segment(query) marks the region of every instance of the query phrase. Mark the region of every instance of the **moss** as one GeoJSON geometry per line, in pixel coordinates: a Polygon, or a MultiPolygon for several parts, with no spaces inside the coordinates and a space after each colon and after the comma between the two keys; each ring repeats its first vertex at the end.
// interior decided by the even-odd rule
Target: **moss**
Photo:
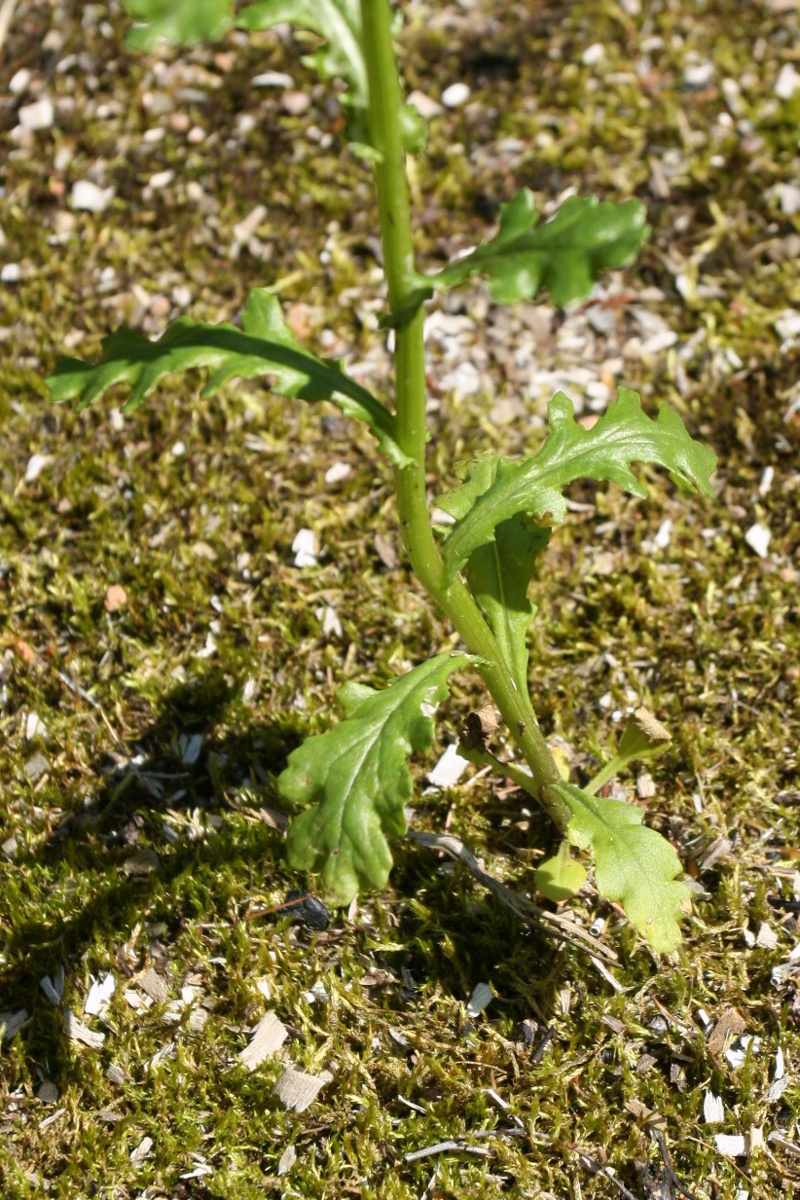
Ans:
{"type": "MultiPolygon", "coordinates": [[[[708,509],[655,481],[649,505],[603,491],[555,537],[541,594],[532,668],[542,724],[585,756],[609,753],[632,692],[674,732],[674,746],[652,769],[658,793],[650,819],[677,842],[704,889],[676,963],[654,964],[613,911],[588,894],[573,902],[579,916],[606,918],[624,993],[603,982],[593,963],[521,926],[458,869],[402,844],[390,888],[315,937],[278,908],[297,881],[285,867],[273,779],[300,738],[330,722],[336,687],[347,677],[382,682],[450,637],[402,563],[387,569],[365,528],[400,546],[388,471],[376,462],[368,439],[331,414],[286,404],[256,387],[201,402],[192,390],[167,389],[119,426],[103,409],[80,415],[44,406],[41,376],[63,345],[89,355],[109,326],[132,319],[153,336],[163,319],[130,295],[133,282],[161,297],[188,283],[194,316],[231,318],[252,284],[278,280],[284,301],[308,306],[308,344],[325,328],[340,332],[357,356],[369,354],[374,253],[368,173],[340,147],[328,99],[276,37],[226,45],[235,65],[225,69],[204,49],[188,57],[221,80],[185,112],[208,136],[195,147],[170,123],[161,142],[141,142],[156,120],[141,100],[161,86],[147,65],[66,14],[62,54],[86,52],[98,62],[99,99],[120,101],[118,116],[93,117],[84,68],[50,74],[42,44],[51,9],[33,8],[9,34],[9,59],[41,73],[56,98],[75,105],[29,156],[10,156],[3,232],[24,281],[5,290],[0,594],[2,641],[2,989],[4,1008],[27,1008],[31,1021],[3,1046],[1,1182],[8,1197],[116,1195],[365,1197],[468,1196],[608,1195],[608,1180],[590,1173],[573,1148],[580,1145],[636,1194],[665,1171],[646,1113],[657,1112],[679,1180],[697,1195],[791,1192],[795,1167],[779,1144],[737,1162],[720,1157],[702,1115],[706,1087],[724,1098],[727,1132],[794,1128],[797,1088],[767,1099],[776,1048],[797,1036],[793,987],[772,980],[797,930],[774,901],[791,893],[797,835],[797,427],[783,419],[797,375],[796,349],[782,349],[773,322],[800,298],[790,239],[799,231],[773,189],[793,178],[797,114],[773,95],[791,17],[726,1],[712,6],[652,5],[648,39],[617,5],[494,6],[487,30],[455,32],[414,12],[404,42],[412,83],[434,97],[455,78],[469,82],[474,102],[433,122],[427,156],[417,164],[422,257],[439,262],[456,231],[467,242],[483,236],[499,201],[526,183],[545,201],[567,187],[646,198],[655,232],[640,271],[664,296],[658,311],[684,339],[703,331],[684,377],[637,363],[628,382],[676,403],[722,456],[720,505],[708,509]],[[248,1074],[235,1059],[266,1006],[259,980],[291,1033],[290,1057],[303,1070],[336,1073],[307,1113],[288,1114],[273,1096],[277,1062],[248,1074]],[[117,978],[100,1053],[70,1043],[38,981],[65,968],[64,1004],[80,1014],[93,975],[117,978]],[[696,1016],[733,1005],[763,1044],[738,1070],[708,1053],[696,1016]],[[161,1005],[135,1012],[122,992],[144,966],[155,965],[174,1000],[191,985],[209,1007],[202,1033],[161,1005]],[[249,86],[253,74],[284,70],[312,94],[314,123],[335,140],[306,145],[274,95],[249,86]],[[70,229],[58,224],[70,186],[101,156],[117,197],[103,218],[78,213],[70,229]],[[311,525],[325,546],[318,569],[300,572],[290,565],[294,532],[311,525]],[[233,228],[261,201],[269,208],[255,245],[232,258],[233,228]],[[738,80],[749,137],[708,116],[726,110],[722,79],[738,80]],[[742,532],[757,518],[773,531],[768,560],[746,550],[742,532]],[[481,979],[497,992],[486,1014],[471,1020],[464,1005],[481,979]],[[716,66],[707,88],[684,84],[688,53],[716,66]],[[345,637],[325,641],[315,609],[335,603],[345,637]],[[463,1136],[457,1153],[408,1161],[410,1152],[463,1136]],[[657,557],[643,547],[668,515],[673,538],[657,557]],[[745,944],[763,920],[779,932],[777,949],[745,944]],[[124,865],[145,849],[158,857],[148,875],[127,874],[124,865]],[[652,194],[653,159],[669,167],[669,197],[652,194]],[[733,846],[710,870],[697,865],[718,836],[733,846]],[[522,142],[517,155],[471,153],[504,138],[522,142]],[[22,482],[32,453],[53,456],[36,482],[22,482]],[[110,584],[122,584],[129,602],[112,614],[103,603],[110,584]],[[147,180],[169,167],[175,186],[145,197],[147,180]],[[353,467],[334,493],[323,477],[338,459],[353,467]],[[230,131],[251,110],[257,120],[242,149],[230,131]],[[606,47],[603,65],[590,70],[581,55],[595,41],[606,47]],[[60,1089],[56,1105],[35,1098],[44,1078],[60,1089]],[[199,759],[186,763],[186,736],[203,735],[199,759]],[[675,285],[681,271],[700,287],[683,300],[675,285]],[[49,769],[31,780],[25,766],[39,752],[49,769]],[[154,1146],[139,1167],[130,1158],[145,1136],[154,1146]],[[279,1160],[291,1143],[298,1161],[279,1177],[279,1160]],[[775,466],[773,489],[757,493],[765,466],[775,466]],[[540,1023],[531,1045],[520,1032],[522,1020],[540,1023]],[[29,712],[46,730],[25,739],[29,712]],[[204,1159],[213,1173],[185,1179],[204,1159]],[[328,1001],[307,998],[320,980],[328,1001]]],[[[417,822],[461,834],[501,876],[525,891],[550,838],[517,795],[487,782],[417,800],[417,822]]],[[[431,464],[449,471],[449,446],[506,445],[519,431],[492,423],[494,378],[473,405],[443,403],[431,464]]],[[[445,715],[454,723],[480,696],[478,681],[465,679],[445,715]]]]}

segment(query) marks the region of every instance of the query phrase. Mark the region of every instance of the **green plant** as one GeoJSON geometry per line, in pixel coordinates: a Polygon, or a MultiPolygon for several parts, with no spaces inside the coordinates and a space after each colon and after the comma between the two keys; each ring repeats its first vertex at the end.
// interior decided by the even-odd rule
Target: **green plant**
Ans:
{"type": "Polygon", "coordinates": [[[479,738],[463,743],[466,755],[514,778],[555,822],[563,837],[562,849],[536,874],[540,889],[553,898],[573,894],[586,877],[569,846],[592,851],[599,892],[622,903],[630,919],[657,951],[675,948],[690,897],[676,852],[666,840],[643,824],[640,809],[596,794],[604,779],[628,762],[657,752],[665,739],[640,712],[631,723],[612,762],[583,789],[563,779],[538,724],[529,692],[527,634],[535,610],[527,594],[554,524],[565,516],[564,488],[576,479],[610,480],[637,497],[648,493],[630,467],[637,462],[663,466],[680,488],[712,494],[713,453],[690,438],[678,414],[663,405],[654,420],[643,412],[638,394],[625,388],[590,431],[576,422],[571,401],[561,392],[549,403],[550,434],[537,455],[514,461],[488,453],[463,467],[460,484],[437,501],[453,524],[434,529],[430,521],[426,485],[426,400],[422,305],[433,295],[481,275],[496,302],[511,303],[535,297],[543,287],[559,305],[586,296],[600,271],[632,262],[647,232],[643,207],[634,199],[621,204],[572,198],[547,223],[539,223],[531,192],[524,190],[503,207],[497,235],[434,275],[416,269],[404,155],[421,144],[421,120],[403,104],[393,46],[389,0],[256,0],[234,14],[232,0],[126,0],[136,23],[131,40],[145,50],[160,36],[186,43],[220,35],[233,25],[256,31],[287,21],[320,35],[321,47],[307,62],[344,82],[349,135],[374,171],[387,292],[385,324],[395,329],[395,400],[393,410],[346,375],[337,363],[321,361],[298,344],[284,324],[277,299],[261,288],[250,292],[240,328],[179,318],[154,342],[124,328],[106,338],[97,364],[61,358],[48,382],[53,398],[85,408],[118,382],[133,388],[125,409],[135,409],[165,375],[201,367],[211,371],[203,393],[210,394],[234,377],[266,376],[281,396],[334,401],[348,416],[367,423],[392,465],[405,547],[416,575],[462,637],[468,653],[435,656],[380,691],[350,681],[338,693],[344,720],[294,751],[277,785],[287,800],[305,807],[289,829],[288,854],[293,867],[319,873],[324,896],[345,905],[360,888],[384,886],[392,864],[388,838],[405,833],[404,806],[413,790],[407,757],[429,747],[433,732],[432,713],[454,671],[469,665],[479,672],[525,758],[527,770],[496,760],[479,738]]]}

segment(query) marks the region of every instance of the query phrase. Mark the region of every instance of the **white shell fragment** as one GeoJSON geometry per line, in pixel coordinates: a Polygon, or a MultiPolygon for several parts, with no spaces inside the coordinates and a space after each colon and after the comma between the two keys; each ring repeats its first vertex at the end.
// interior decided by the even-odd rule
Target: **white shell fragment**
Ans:
{"type": "Polygon", "coordinates": [[[715,1137],[715,1144],[718,1151],[722,1154],[729,1157],[743,1157],[747,1155],[748,1150],[747,1139],[742,1135],[717,1134],[715,1137]]]}
{"type": "Polygon", "coordinates": [[[94,979],[84,1004],[84,1014],[102,1016],[108,1007],[115,991],[116,985],[113,975],[109,972],[102,981],[94,979]]]}
{"type": "Polygon", "coordinates": [[[168,992],[166,986],[161,978],[153,968],[149,966],[136,980],[137,985],[154,1003],[164,1003],[168,998],[168,992]]]}
{"type": "Polygon", "coordinates": [[[746,532],[744,536],[745,541],[750,548],[761,558],[766,558],[771,538],[771,532],[767,527],[760,523],[755,523],[746,532]]]}
{"type": "Polygon", "coordinates": [[[103,212],[110,202],[114,194],[114,187],[102,188],[90,181],[82,180],[74,184],[70,195],[72,207],[77,210],[98,213],[103,212]]]}
{"type": "Polygon", "coordinates": [[[328,1071],[323,1071],[318,1075],[312,1075],[297,1070],[292,1067],[286,1067],[275,1086],[274,1093],[283,1105],[288,1109],[299,1113],[306,1110],[314,1100],[323,1086],[332,1081],[333,1075],[328,1071]]]}
{"type": "Polygon", "coordinates": [[[65,1010],[63,1021],[63,1031],[70,1040],[82,1043],[91,1049],[98,1050],[102,1048],[106,1035],[92,1030],[86,1025],[73,1013],[69,1010],[65,1010]]]}
{"type": "Polygon", "coordinates": [[[248,1046],[239,1053],[239,1060],[247,1070],[252,1072],[266,1059],[275,1055],[285,1042],[288,1036],[288,1031],[274,1012],[268,1012],[256,1026],[248,1046]]]}
{"type": "Polygon", "coordinates": [[[313,567],[317,565],[317,558],[319,551],[318,541],[315,533],[311,529],[303,528],[298,531],[293,541],[291,549],[295,556],[294,565],[300,568],[313,567]]]}
{"type": "Polygon", "coordinates": [[[352,472],[352,467],[348,462],[338,461],[331,465],[325,473],[324,479],[327,484],[335,484],[343,481],[349,477],[352,472]]]}
{"type": "Polygon", "coordinates": [[[483,981],[477,984],[467,1005],[467,1013],[472,1018],[477,1017],[488,1005],[494,998],[494,994],[490,986],[483,981]]]}
{"type": "Polygon", "coordinates": [[[469,761],[458,754],[456,743],[451,743],[427,776],[429,784],[434,788],[447,788],[455,785],[469,765],[469,761]]]}
{"type": "Polygon", "coordinates": [[[721,1123],[724,1119],[724,1106],[721,1098],[715,1095],[710,1090],[706,1090],[704,1097],[704,1102],[703,1107],[704,1115],[704,1119],[707,1124],[721,1123]]]}
{"type": "Polygon", "coordinates": [[[60,967],[54,972],[52,977],[48,976],[41,977],[40,986],[45,995],[52,1004],[57,1005],[61,1002],[64,980],[64,969],[60,967]]]}

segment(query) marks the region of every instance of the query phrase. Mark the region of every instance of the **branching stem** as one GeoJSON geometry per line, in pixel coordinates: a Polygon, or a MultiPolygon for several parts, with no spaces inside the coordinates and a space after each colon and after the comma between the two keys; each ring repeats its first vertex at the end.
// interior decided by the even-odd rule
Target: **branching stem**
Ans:
{"type": "MultiPolygon", "coordinates": [[[[405,546],[417,576],[462,637],[469,651],[482,659],[478,669],[531,769],[536,798],[563,831],[570,818],[570,811],[548,791],[548,784],[559,781],[558,769],[541,732],[529,697],[519,691],[489,626],[461,579],[446,587],[444,564],[434,539],[428,511],[425,470],[425,447],[427,439],[423,312],[420,307],[409,321],[397,320],[395,355],[395,411],[397,443],[413,465],[395,469],[398,508],[405,546]]],[[[390,0],[361,0],[363,44],[368,76],[370,137],[376,154],[375,177],[390,317],[399,318],[413,290],[414,251],[401,121],[402,98],[391,32],[390,0]]]]}

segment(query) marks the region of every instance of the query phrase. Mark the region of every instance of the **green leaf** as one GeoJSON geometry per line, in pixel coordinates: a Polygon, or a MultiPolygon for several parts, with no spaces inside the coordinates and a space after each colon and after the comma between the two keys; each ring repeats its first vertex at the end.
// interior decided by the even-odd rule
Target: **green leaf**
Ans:
{"type": "Polygon", "coordinates": [[[432,709],[446,694],[449,674],[476,660],[468,655],[438,655],[399,678],[382,691],[349,682],[337,694],[346,719],[327,732],[310,738],[289,756],[287,767],[278,780],[279,791],[290,801],[311,806],[294,820],[288,834],[288,857],[293,868],[321,874],[321,889],[326,900],[346,906],[361,888],[385,886],[393,862],[387,839],[405,833],[407,826],[404,809],[412,793],[412,778],[406,761],[407,755],[429,749],[433,735],[432,709]]]}
{"type": "Polygon", "coordinates": [[[583,866],[570,856],[568,841],[562,842],[556,855],[542,862],[536,870],[534,881],[536,889],[547,898],[555,902],[567,899],[575,895],[586,881],[587,875],[583,866]]]}
{"type": "Polygon", "coordinates": [[[497,526],[494,541],[480,546],[471,553],[466,570],[469,588],[484,614],[522,695],[528,695],[528,652],[526,635],[536,610],[528,597],[528,586],[535,573],[538,560],[548,544],[551,530],[538,525],[531,518],[518,514],[497,526]]]}
{"type": "Polygon", "coordinates": [[[573,815],[566,832],[570,842],[579,848],[591,850],[595,864],[595,879],[599,893],[611,901],[621,902],[629,919],[655,950],[667,953],[681,942],[680,920],[690,912],[690,888],[675,878],[683,872],[680,861],[672,845],[657,832],[643,825],[643,813],[636,807],[616,800],[590,796],[570,783],[556,783],[549,789],[570,808],[573,815]]]}
{"type": "Polygon", "coordinates": [[[420,285],[419,302],[434,290],[450,290],[476,275],[485,276],[491,296],[500,303],[512,303],[533,298],[542,289],[548,288],[552,304],[564,306],[588,296],[593,283],[604,269],[624,267],[634,260],[648,232],[645,209],[638,200],[629,200],[621,204],[589,198],[574,197],[567,200],[547,222],[540,224],[532,191],[524,189],[502,207],[499,229],[495,237],[433,275],[415,274],[413,280],[420,285]]]}
{"type": "Polygon", "coordinates": [[[129,46],[148,52],[158,40],[164,40],[181,45],[188,46],[203,41],[219,40],[233,25],[233,0],[123,0],[126,9],[136,22],[127,38],[129,46]]]}
{"type": "Polygon", "coordinates": [[[488,455],[467,466],[465,482],[441,499],[440,506],[458,519],[447,533],[443,551],[450,583],[478,547],[494,540],[496,527],[521,512],[540,520],[562,521],[566,511],[563,487],[580,478],[612,481],[634,496],[647,497],[647,487],[629,470],[634,461],[664,466],[680,489],[714,495],[710,479],[717,463],[714,453],[690,437],[678,413],[662,404],[655,420],[643,413],[638,392],[621,388],[617,398],[589,431],[575,421],[572,401],[560,391],[548,405],[551,431],[540,451],[532,458],[511,460],[488,455]]]}
{"type": "Polygon", "coordinates": [[[233,378],[270,377],[272,390],[282,395],[311,401],[334,400],[347,415],[368,424],[392,462],[401,467],[408,461],[395,442],[393,415],[372,395],[343,372],[337,363],[318,360],[297,343],[283,320],[278,300],[264,289],[252,289],[242,316],[243,331],[228,323],[213,325],[181,317],[170,324],[155,342],[124,326],[102,340],[101,359],[95,364],[72,358],[60,358],[46,383],[55,402],[76,400],[79,411],[98,400],[112,385],[127,384],[133,389],[123,411],[134,410],[166,376],[200,367],[212,371],[201,395],[209,396],[233,378]]]}
{"type": "MultiPolygon", "coordinates": [[[[367,113],[368,101],[368,77],[362,46],[362,26],[359,0],[258,0],[239,12],[236,25],[251,30],[264,30],[285,22],[299,28],[311,31],[321,37],[324,43],[321,48],[303,58],[304,64],[326,78],[339,78],[348,86],[340,98],[347,114],[347,136],[350,141],[361,145],[361,153],[369,144],[367,113]]],[[[401,109],[401,122],[404,144],[411,151],[420,150],[424,144],[425,125],[419,114],[408,104],[401,109]]]]}

